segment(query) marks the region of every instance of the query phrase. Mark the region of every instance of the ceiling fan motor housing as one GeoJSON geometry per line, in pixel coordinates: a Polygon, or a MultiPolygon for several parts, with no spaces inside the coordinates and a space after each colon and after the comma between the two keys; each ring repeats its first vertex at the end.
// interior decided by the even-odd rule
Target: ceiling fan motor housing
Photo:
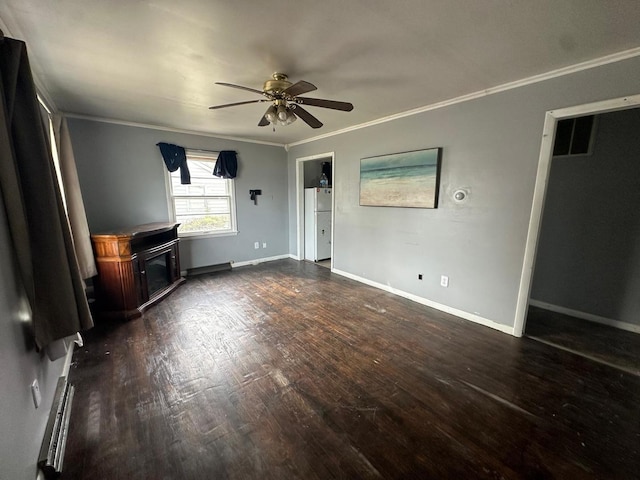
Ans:
{"type": "Polygon", "coordinates": [[[287,80],[287,75],[279,73],[275,73],[272,75],[273,79],[266,81],[263,86],[263,91],[267,93],[274,94],[281,93],[293,84],[287,80]]]}

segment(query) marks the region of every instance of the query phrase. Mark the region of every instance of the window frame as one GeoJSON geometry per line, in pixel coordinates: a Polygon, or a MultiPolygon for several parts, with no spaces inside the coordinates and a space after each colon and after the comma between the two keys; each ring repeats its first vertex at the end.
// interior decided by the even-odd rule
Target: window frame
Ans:
{"type": "MultiPolygon", "coordinates": [[[[238,234],[235,184],[235,179],[219,179],[226,181],[228,186],[228,193],[230,208],[231,228],[224,230],[213,230],[194,232],[178,232],[179,238],[184,240],[214,237],[232,236],[238,234]]],[[[169,216],[172,222],[177,222],[176,218],[175,201],[176,198],[189,198],[189,196],[175,196],[173,193],[172,174],[164,167],[168,210],[169,216]]],[[[211,171],[213,171],[219,152],[213,151],[186,149],[187,163],[190,158],[195,160],[211,162],[212,166],[211,171]]],[[[200,198],[221,198],[217,195],[215,196],[203,196],[200,198]]]]}

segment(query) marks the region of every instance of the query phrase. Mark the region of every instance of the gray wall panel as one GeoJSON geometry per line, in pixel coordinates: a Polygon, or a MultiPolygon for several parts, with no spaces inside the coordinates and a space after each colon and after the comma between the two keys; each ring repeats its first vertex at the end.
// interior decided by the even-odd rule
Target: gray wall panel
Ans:
{"type": "Polygon", "coordinates": [[[69,124],[83,197],[85,201],[90,230],[94,232],[151,222],[167,221],[169,217],[165,181],[165,167],[156,144],[161,141],[177,144],[187,148],[217,151],[222,150],[234,150],[238,153],[239,169],[235,183],[237,204],[238,235],[187,240],[180,242],[182,269],[249,260],[288,254],[288,216],[286,152],[280,147],[242,142],[195,135],[76,119],[70,119],[69,124]],[[249,198],[249,189],[263,189],[256,206],[249,198]],[[256,241],[260,242],[260,250],[253,249],[256,241]],[[262,242],[267,242],[267,248],[262,248],[262,242]]]}
{"type": "Polygon", "coordinates": [[[635,58],[556,78],[292,147],[289,151],[290,226],[289,245],[291,254],[296,252],[295,184],[295,159],[334,150],[334,189],[336,201],[334,256],[335,268],[443,305],[470,313],[509,327],[514,325],[515,311],[541,142],[545,111],[613,98],[640,92],[636,79],[640,77],[640,59],[635,58]],[[360,207],[358,203],[359,179],[359,160],[364,157],[429,147],[443,147],[440,204],[438,210],[360,207]],[[472,191],[466,203],[459,205],[452,200],[452,192],[460,186],[472,191]],[[440,274],[450,276],[450,288],[439,287],[440,274]],[[424,280],[417,281],[417,273],[424,274],[424,280]]]}
{"type": "Polygon", "coordinates": [[[0,289],[0,467],[0,478],[16,480],[34,480],[37,470],[36,463],[53,399],[58,378],[62,373],[64,365],[64,358],[51,362],[45,354],[36,352],[29,326],[26,321],[29,317],[28,302],[23,292],[14,266],[15,258],[9,235],[4,206],[0,196],[0,289]],[[38,380],[42,396],[42,402],[37,410],[34,406],[31,394],[30,386],[34,378],[38,380]]]}

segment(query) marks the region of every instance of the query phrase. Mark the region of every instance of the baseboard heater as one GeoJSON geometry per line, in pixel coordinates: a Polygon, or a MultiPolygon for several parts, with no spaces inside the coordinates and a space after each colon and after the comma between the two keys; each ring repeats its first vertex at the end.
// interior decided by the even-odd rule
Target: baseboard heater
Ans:
{"type": "Polygon", "coordinates": [[[66,445],[71,410],[74,393],[74,387],[67,382],[67,378],[63,376],[59,378],[50,415],[48,421],[38,461],[38,465],[47,480],[59,478],[62,471],[65,447],[66,445]]]}
{"type": "Polygon", "coordinates": [[[188,276],[192,276],[209,273],[213,273],[223,271],[228,271],[232,270],[231,262],[227,262],[225,263],[200,267],[190,268],[186,270],[188,276]]]}

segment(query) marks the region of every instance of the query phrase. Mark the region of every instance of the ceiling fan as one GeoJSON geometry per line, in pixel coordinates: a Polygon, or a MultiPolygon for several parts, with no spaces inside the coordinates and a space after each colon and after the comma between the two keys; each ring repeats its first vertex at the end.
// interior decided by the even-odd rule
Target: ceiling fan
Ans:
{"type": "Polygon", "coordinates": [[[280,73],[274,73],[271,79],[264,83],[262,91],[256,89],[228,83],[215,82],[219,85],[250,91],[264,96],[265,98],[208,107],[212,109],[218,109],[246,104],[268,102],[272,103],[259,121],[258,126],[277,125],[288,125],[292,123],[299,117],[312,128],[321,128],[323,123],[301,106],[314,106],[343,111],[352,111],[353,107],[352,103],[297,96],[316,90],[317,86],[305,81],[299,81],[293,84],[287,80],[287,75],[280,73]]]}

